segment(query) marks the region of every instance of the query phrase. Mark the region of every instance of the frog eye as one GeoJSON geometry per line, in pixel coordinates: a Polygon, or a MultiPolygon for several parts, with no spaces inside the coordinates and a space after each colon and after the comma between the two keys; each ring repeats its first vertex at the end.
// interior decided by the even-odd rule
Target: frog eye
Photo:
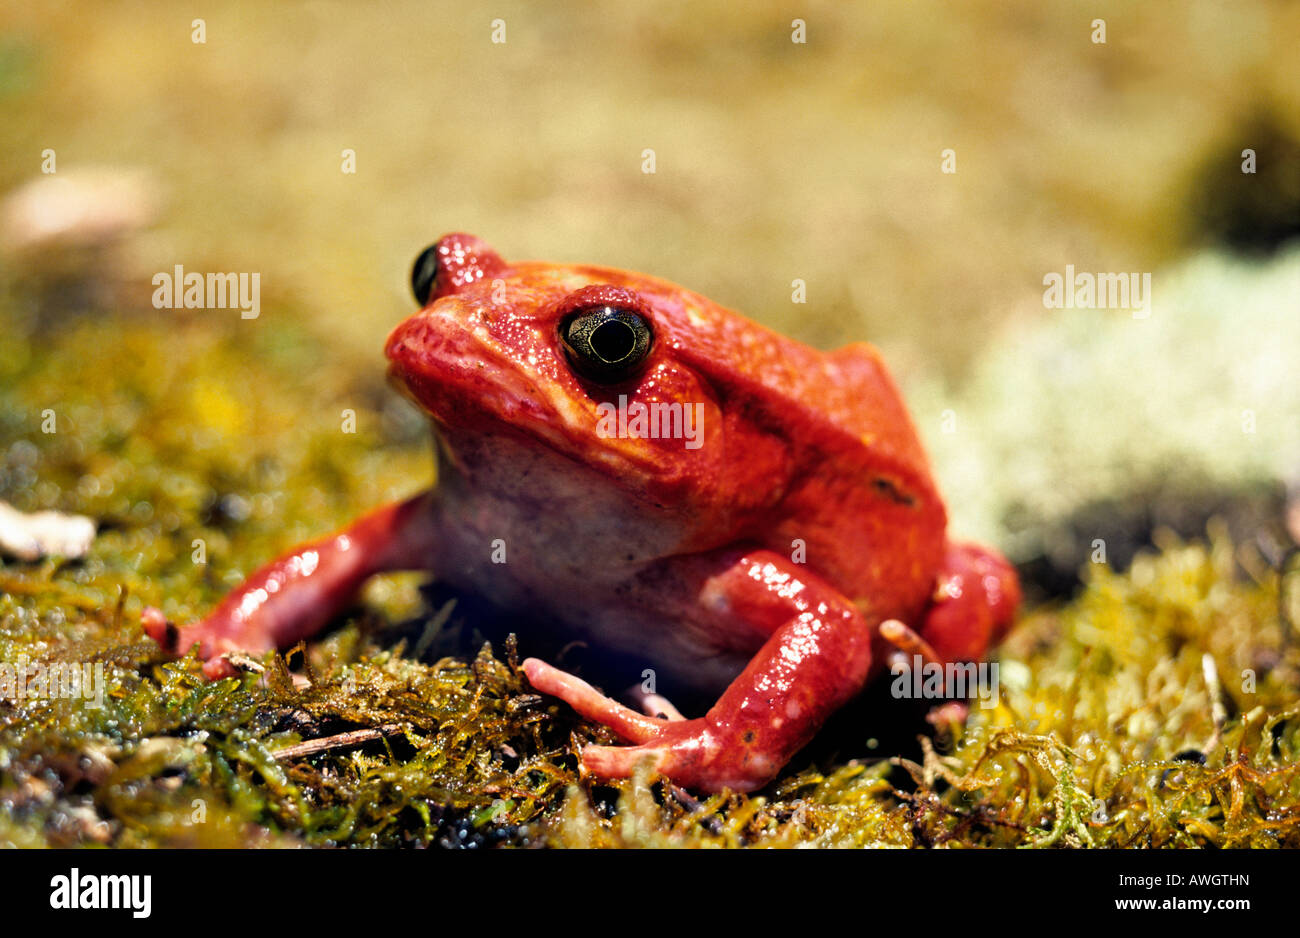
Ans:
{"type": "Polygon", "coordinates": [[[618,383],[632,376],[648,357],[653,340],[653,334],[648,320],[634,309],[614,305],[600,305],[577,310],[565,318],[560,325],[560,337],[572,367],[582,376],[597,383],[608,384],[618,383]]]}
{"type": "Polygon", "coordinates": [[[439,245],[435,243],[424,250],[414,262],[411,274],[411,284],[414,296],[422,307],[427,305],[429,298],[433,292],[439,269],[439,245]]]}
{"type": "Polygon", "coordinates": [[[412,268],[411,285],[415,297],[422,307],[428,305],[430,299],[456,293],[486,278],[494,278],[504,273],[506,266],[498,254],[480,238],[464,233],[453,233],[444,236],[418,256],[412,268]]]}

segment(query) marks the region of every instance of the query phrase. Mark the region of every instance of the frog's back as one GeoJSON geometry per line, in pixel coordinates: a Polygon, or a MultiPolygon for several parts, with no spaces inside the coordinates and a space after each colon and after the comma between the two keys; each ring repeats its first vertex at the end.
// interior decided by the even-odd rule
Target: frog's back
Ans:
{"type": "Polygon", "coordinates": [[[677,354],[708,378],[727,411],[743,408],[749,421],[765,426],[787,446],[790,454],[788,474],[773,510],[760,520],[759,540],[772,549],[789,555],[802,541],[809,566],[855,597],[871,597],[882,615],[911,616],[928,600],[943,551],[946,515],[916,429],[895,384],[875,347],[861,342],[829,353],[816,350],[706,302],[702,309],[683,304],[682,317],[693,317],[677,344],[677,354]]]}
{"type": "Polygon", "coordinates": [[[679,287],[665,310],[661,302],[659,311],[675,356],[706,378],[724,402],[739,407],[781,429],[796,446],[825,447],[838,458],[870,467],[887,468],[929,484],[929,463],[900,393],[877,350],[868,343],[856,343],[831,352],[820,351],[776,332],[679,287]]]}

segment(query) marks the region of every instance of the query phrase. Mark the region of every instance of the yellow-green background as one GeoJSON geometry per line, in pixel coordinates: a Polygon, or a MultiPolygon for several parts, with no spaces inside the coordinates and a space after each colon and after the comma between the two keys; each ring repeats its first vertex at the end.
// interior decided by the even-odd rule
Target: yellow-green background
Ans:
{"type": "Polygon", "coordinates": [[[294,295],[313,324],[337,340],[336,355],[378,357],[382,334],[411,306],[404,279],[416,251],[448,229],[478,232],[508,257],[603,263],[665,275],[808,341],[829,345],[866,337],[897,345],[900,369],[921,361],[958,365],[1018,297],[1037,294],[1048,270],[1150,270],[1186,248],[1185,209],[1205,157],[1263,103],[1294,124],[1300,120],[1299,9],[1287,2],[1050,3],[942,2],[709,4],[594,2],[553,5],[504,1],[495,3],[241,4],[55,3],[8,5],[2,19],[6,67],[0,187],[37,175],[41,149],[54,148],[62,170],[103,163],[147,168],[167,201],[156,236],[141,248],[146,267],[262,271],[264,290],[294,295]],[[810,284],[806,307],[789,303],[794,277],[810,284]],[[343,148],[357,150],[357,175],[339,172],[343,148]],[[940,151],[957,151],[957,174],[940,173],[940,151]],[[641,150],[656,150],[657,174],[641,174],[641,150]],[[206,20],[207,44],[191,43],[191,19],[206,20]],[[790,42],[795,17],[807,22],[807,44],[790,42]],[[1107,43],[1091,42],[1094,18],[1106,19],[1107,43]],[[505,20],[507,43],[491,43],[491,22],[505,20]]]}

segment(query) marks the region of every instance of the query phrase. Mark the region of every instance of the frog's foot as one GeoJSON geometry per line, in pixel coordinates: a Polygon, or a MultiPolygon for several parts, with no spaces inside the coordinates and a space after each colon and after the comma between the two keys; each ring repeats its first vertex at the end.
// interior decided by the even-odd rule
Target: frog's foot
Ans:
{"type": "Polygon", "coordinates": [[[198,643],[200,657],[204,659],[203,673],[211,681],[236,674],[236,670],[227,657],[227,653],[251,650],[227,641],[215,640],[216,636],[209,635],[202,623],[186,627],[179,627],[167,620],[159,608],[145,607],[141,614],[141,624],[146,635],[158,643],[164,654],[173,657],[182,655],[194,644],[198,643]]]}
{"type": "MultiPolygon", "coordinates": [[[[781,767],[745,745],[730,747],[724,728],[713,726],[708,718],[686,720],[669,705],[678,718],[663,719],[645,716],[604,695],[579,678],[536,659],[527,659],[521,664],[531,684],[539,691],[562,699],[586,718],[606,726],[636,745],[623,747],[588,745],[581,756],[584,769],[601,778],[628,778],[639,764],[648,760],[657,773],[689,788],[716,790],[727,787],[737,790],[751,790],[764,784],[781,767]]],[[[648,700],[659,695],[647,695],[648,700]]]]}
{"type": "MultiPolygon", "coordinates": [[[[919,665],[923,669],[932,666],[940,668],[943,675],[941,691],[945,698],[951,694],[945,663],[923,638],[899,620],[891,619],[880,624],[879,633],[893,648],[886,658],[886,663],[891,673],[898,675],[910,672],[919,665]]],[[[946,701],[933,709],[927,719],[950,702],[946,701]]]]}
{"type": "Polygon", "coordinates": [[[701,593],[705,606],[742,622],[768,639],[704,717],[684,720],[655,720],[610,700],[584,682],[533,658],[523,663],[524,671],[537,690],[562,698],[582,715],[608,726],[634,745],[626,747],[588,746],[582,752],[582,765],[594,775],[606,778],[626,778],[643,761],[680,786],[705,791],[761,789],[806,744],[827,716],[860,690],[871,666],[871,640],[876,631],[849,599],[812,574],[771,551],[756,551],[738,556],[730,553],[712,558],[720,568],[705,581],[701,593]]]}
{"type": "Polygon", "coordinates": [[[762,787],[781,769],[782,761],[767,755],[754,737],[734,738],[734,734],[706,717],[681,721],[662,721],[659,731],[652,740],[633,746],[587,746],[582,753],[583,766],[591,773],[601,778],[628,778],[639,765],[648,762],[651,768],[660,775],[686,788],[703,791],[752,791],[762,787]]]}
{"type": "Polygon", "coordinates": [[[306,544],[255,571],[201,621],[177,628],[157,608],[147,608],[142,615],[142,628],[170,656],[182,655],[197,642],[207,678],[214,679],[236,672],[226,655],[239,652],[256,656],[276,648],[285,649],[321,630],[350,603],[368,576],[391,570],[419,568],[433,552],[433,527],[427,519],[433,494],[424,493],[376,510],[337,534],[306,544]]]}

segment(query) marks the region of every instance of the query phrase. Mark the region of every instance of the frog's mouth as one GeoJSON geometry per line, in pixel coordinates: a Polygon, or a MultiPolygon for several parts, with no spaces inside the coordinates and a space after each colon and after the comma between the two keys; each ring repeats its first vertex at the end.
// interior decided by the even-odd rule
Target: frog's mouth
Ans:
{"type": "Polygon", "coordinates": [[[598,437],[599,405],[571,384],[573,380],[562,363],[553,375],[543,367],[521,368],[519,352],[505,348],[480,324],[475,324],[460,313],[443,313],[428,309],[398,325],[384,347],[390,362],[388,377],[395,387],[431,417],[445,439],[452,443],[459,432],[480,436],[487,431],[526,436],[584,465],[600,464],[633,485],[663,474],[664,457],[650,441],[633,438],[611,439],[598,437]]]}

